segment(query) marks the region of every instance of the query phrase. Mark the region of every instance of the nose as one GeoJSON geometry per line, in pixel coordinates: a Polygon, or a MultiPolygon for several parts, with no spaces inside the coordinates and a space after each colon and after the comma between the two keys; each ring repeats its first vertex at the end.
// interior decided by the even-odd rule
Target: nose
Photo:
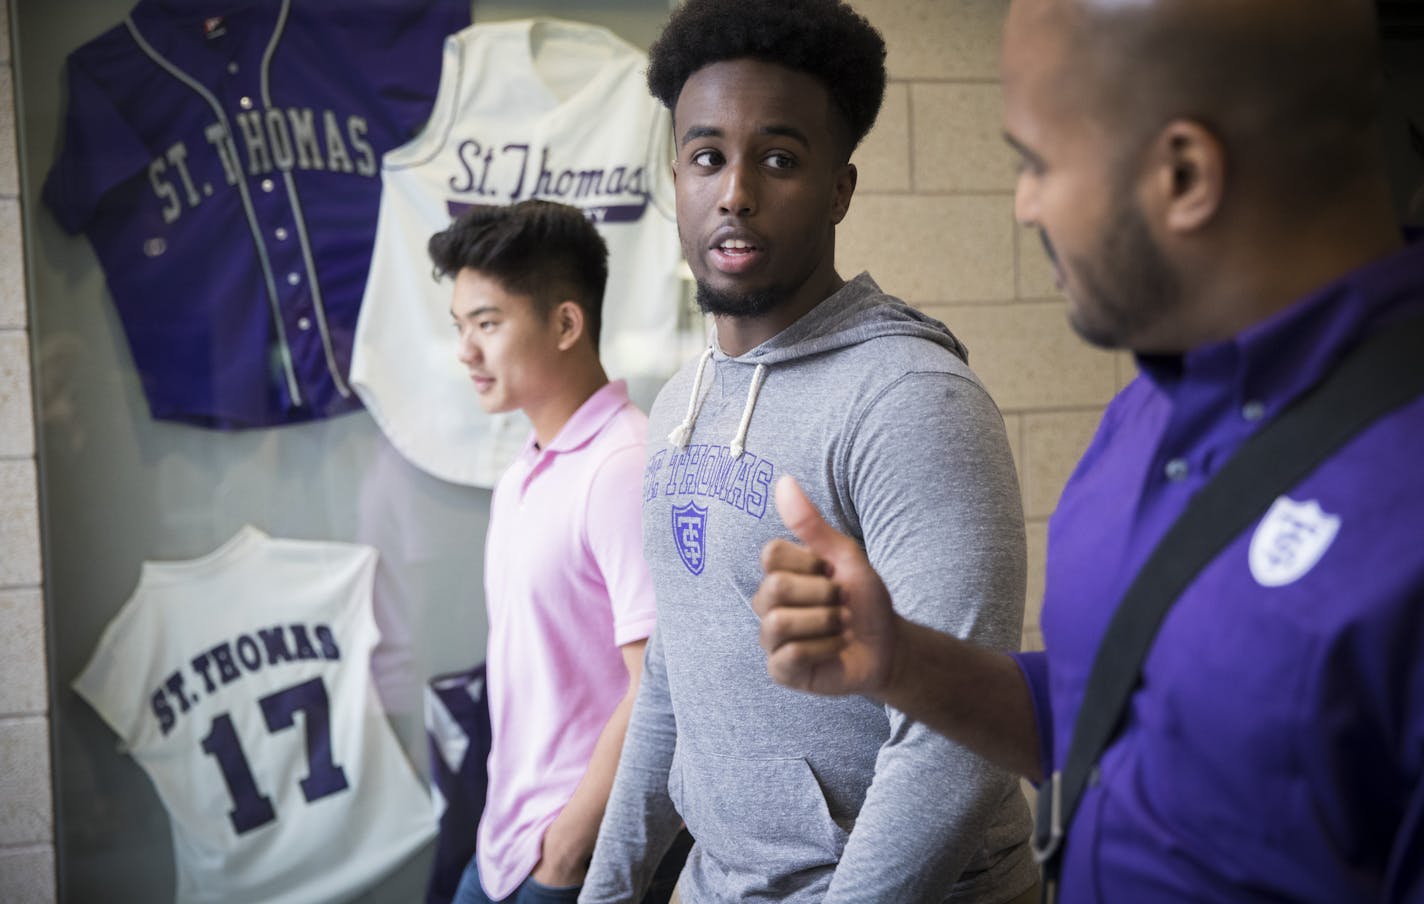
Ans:
{"type": "Polygon", "coordinates": [[[743,217],[753,214],[756,208],[756,179],[754,169],[747,164],[729,161],[722,169],[719,200],[719,210],[722,214],[743,217]]]}
{"type": "Polygon", "coordinates": [[[472,331],[462,330],[457,340],[457,360],[462,364],[468,367],[478,362],[480,358],[479,349],[471,334],[472,331]]]}

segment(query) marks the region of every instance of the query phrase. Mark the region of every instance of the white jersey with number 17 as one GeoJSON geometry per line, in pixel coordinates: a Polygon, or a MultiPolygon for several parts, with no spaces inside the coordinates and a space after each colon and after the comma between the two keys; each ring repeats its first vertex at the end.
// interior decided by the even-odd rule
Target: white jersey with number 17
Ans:
{"type": "Polygon", "coordinates": [[[351,544],[273,539],[250,525],[203,559],[144,564],[137,590],[105,630],[90,661],[73,686],[114,729],[151,778],[170,816],[177,874],[176,902],[299,904],[345,900],[379,879],[432,836],[434,828],[427,797],[375,701],[368,658],[379,636],[370,607],[376,550],[351,544]]]}

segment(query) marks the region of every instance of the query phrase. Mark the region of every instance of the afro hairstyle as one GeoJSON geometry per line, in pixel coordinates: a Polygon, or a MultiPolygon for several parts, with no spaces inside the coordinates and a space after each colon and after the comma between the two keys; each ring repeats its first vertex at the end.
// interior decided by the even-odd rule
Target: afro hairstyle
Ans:
{"type": "Polygon", "coordinates": [[[873,126],[882,104],[886,82],[886,49],[882,36],[864,17],[839,0],[687,0],[673,14],[649,52],[648,84],[652,95],[672,111],[687,79],[701,68],[717,62],[748,58],[779,65],[810,75],[824,85],[831,100],[843,116],[849,139],[847,153],[854,150],[873,126]]]}

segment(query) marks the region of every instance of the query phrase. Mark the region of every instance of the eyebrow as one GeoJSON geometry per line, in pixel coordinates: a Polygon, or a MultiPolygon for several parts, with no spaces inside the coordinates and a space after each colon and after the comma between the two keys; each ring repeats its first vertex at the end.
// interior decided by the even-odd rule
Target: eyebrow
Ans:
{"type": "Polygon", "coordinates": [[[1009,145],[1020,155],[1034,164],[1041,167],[1045,162],[1042,157],[1030,149],[1008,132],[1005,131],[1001,133],[1004,140],[1009,145]]]}
{"type": "MultiPolygon", "coordinates": [[[[771,135],[791,138],[799,142],[804,146],[811,147],[811,142],[803,131],[793,126],[773,124],[759,128],[756,132],[761,135],[771,135]]],[[[721,129],[710,126],[692,126],[684,133],[679,144],[684,145],[693,140],[710,137],[715,138],[725,137],[721,129]]]]}
{"type": "MultiPolygon", "coordinates": [[[[501,313],[500,309],[495,306],[484,306],[472,310],[463,316],[467,319],[490,313],[501,313]]],[[[462,318],[451,308],[450,313],[452,319],[458,321],[462,318]]]]}

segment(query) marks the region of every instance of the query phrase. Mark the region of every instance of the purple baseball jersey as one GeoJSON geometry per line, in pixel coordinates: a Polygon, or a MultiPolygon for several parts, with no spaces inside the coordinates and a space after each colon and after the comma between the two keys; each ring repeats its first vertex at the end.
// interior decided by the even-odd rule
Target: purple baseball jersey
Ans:
{"type": "Polygon", "coordinates": [[[408,141],[426,121],[438,83],[443,38],[469,23],[469,0],[255,0],[211,16],[212,5],[185,0],[141,0],[123,22],[76,50],[68,59],[68,106],[61,151],[46,181],[43,198],[66,230],[87,234],[102,265],[154,418],[225,429],[271,426],[326,417],[360,407],[347,382],[351,345],[369,263],[381,188],[381,154],[408,141]]]}

